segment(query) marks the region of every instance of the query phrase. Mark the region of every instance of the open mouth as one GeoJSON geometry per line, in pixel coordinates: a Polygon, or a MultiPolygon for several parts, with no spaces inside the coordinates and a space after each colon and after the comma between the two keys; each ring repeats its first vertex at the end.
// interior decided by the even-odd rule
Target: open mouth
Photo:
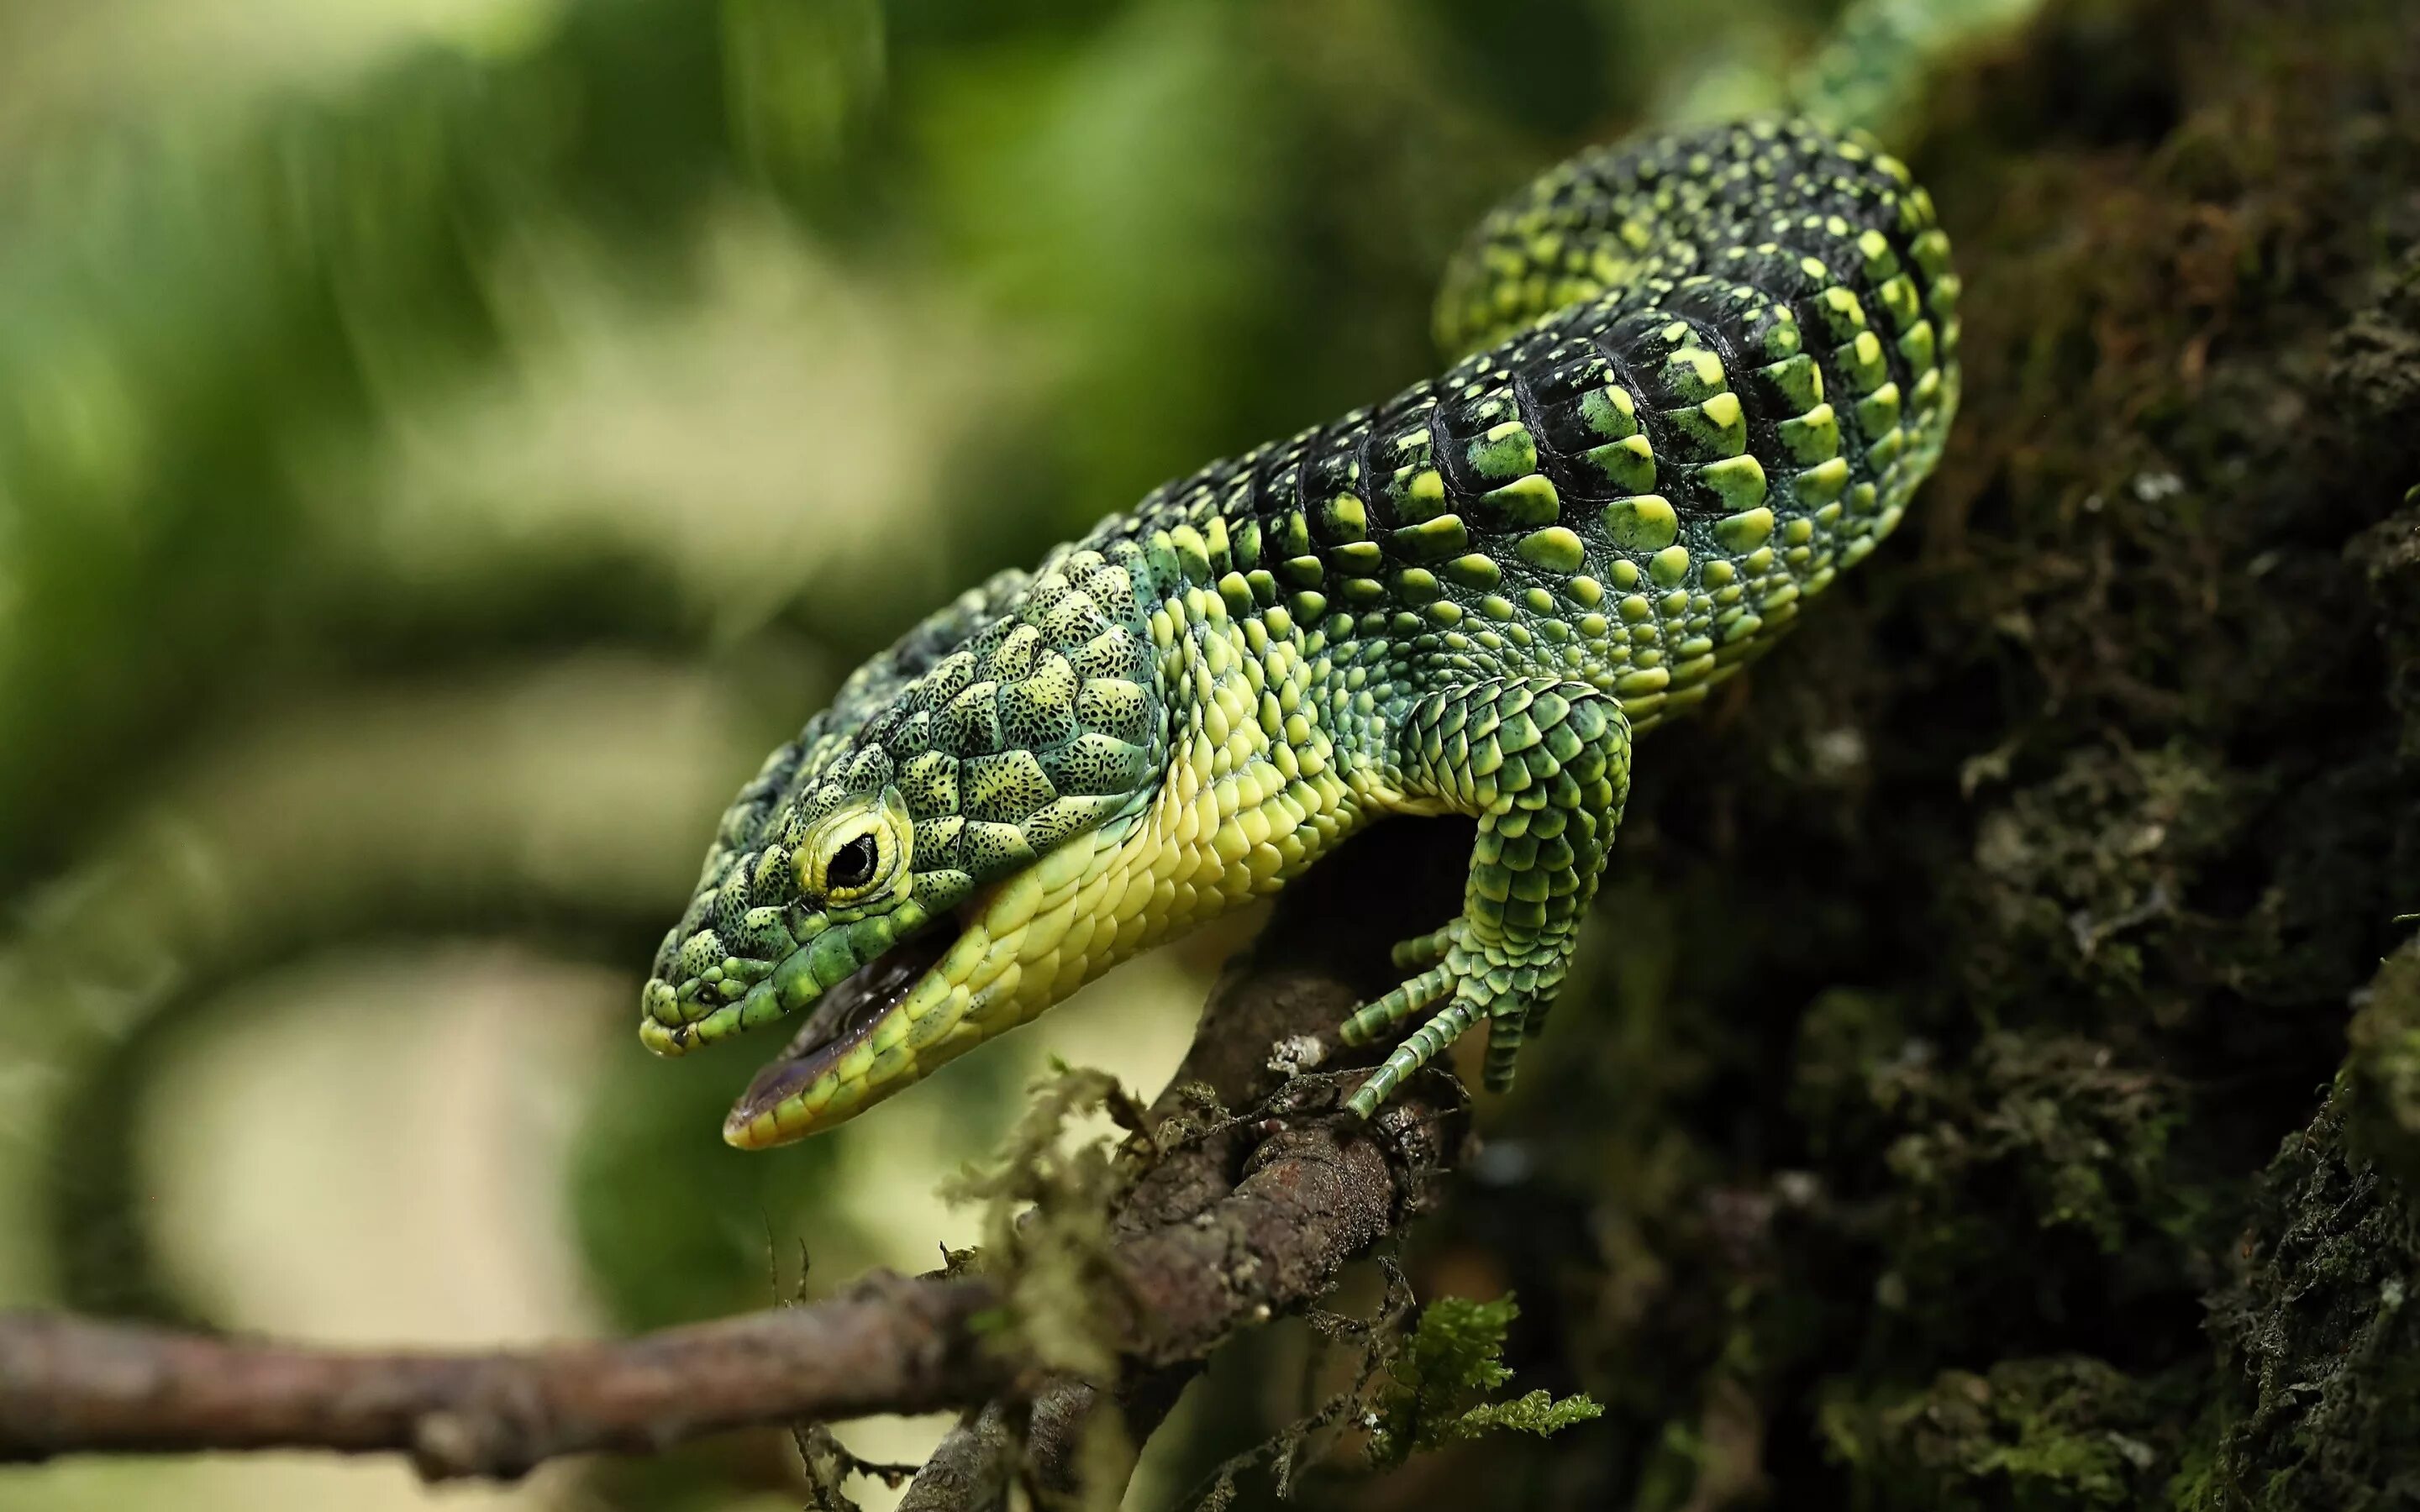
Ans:
{"type": "Polygon", "coordinates": [[[716,964],[689,958],[711,953],[721,942],[709,929],[667,954],[643,992],[642,1041],[658,1054],[675,1056],[779,1021],[792,1027],[787,1045],[754,1075],[723,1123],[725,1141],[750,1150],[785,1144],[835,1125],[908,1087],[985,1039],[1021,1024],[1154,938],[1163,921],[1148,906],[1168,888],[1146,870],[1110,867],[1135,831],[1132,824],[1093,829],[1087,845],[1064,846],[1043,861],[946,903],[912,898],[881,915],[837,920],[816,917],[788,930],[787,953],[716,964]],[[667,963],[696,973],[675,985],[667,963]]]}
{"type": "Polygon", "coordinates": [[[943,918],[902,941],[821,995],[783,1051],[756,1073],[730,1114],[729,1126],[737,1130],[807,1088],[873,1036],[956,941],[955,919],[943,918]]]}

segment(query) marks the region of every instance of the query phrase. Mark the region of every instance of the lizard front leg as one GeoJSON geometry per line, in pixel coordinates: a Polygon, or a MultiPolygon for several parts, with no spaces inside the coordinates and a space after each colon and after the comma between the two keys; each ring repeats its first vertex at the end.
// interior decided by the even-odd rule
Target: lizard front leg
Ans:
{"type": "Polygon", "coordinates": [[[1462,916],[1443,929],[1397,947],[1396,965],[1427,968],[1346,1019],[1340,1031],[1346,1044],[1367,1044],[1417,1012],[1441,1004],[1352,1095],[1348,1106],[1366,1118],[1408,1076],[1481,1019],[1489,1025],[1484,1083],[1493,1091],[1510,1088],[1522,1038],[1540,1021],[1566,975],[1580,919],[1594,892],[1627,795],[1630,733],[1618,702],[1586,684],[1543,678],[1493,680],[1461,686],[1419,699],[1396,734],[1397,761],[1404,790],[1477,817],[1479,825],[1462,916]]]}

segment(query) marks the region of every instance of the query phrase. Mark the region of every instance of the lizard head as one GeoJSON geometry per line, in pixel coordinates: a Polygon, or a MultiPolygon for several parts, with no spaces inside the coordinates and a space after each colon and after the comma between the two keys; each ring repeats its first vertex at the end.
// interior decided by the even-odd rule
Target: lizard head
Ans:
{"type": "Polygon", "coordinates": [[[776,751],[726,813],[687,911],[665,939],[643,995],[642,1041],[670,1056],[781,1020],[799,1019],[787,1046],[756,1075],[725,1121],[725,1139],[745,1149],[786,1142],[843,1121],[991,1035],[1030,1018],[1105,964],[1121,931],[1098,916],[1111,893],[1104,871],[1148,805],[1166,739],[1148,679],[1150,641],[1125,569],[1082,552],[1021,587],[1003,612],[978,616],[963,602],[858,672],[797,740],[776,751]]]}

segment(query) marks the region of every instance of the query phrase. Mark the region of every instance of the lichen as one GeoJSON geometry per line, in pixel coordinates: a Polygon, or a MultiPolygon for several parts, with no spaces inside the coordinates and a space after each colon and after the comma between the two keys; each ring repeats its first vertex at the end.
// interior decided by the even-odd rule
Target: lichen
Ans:
{"type": "Polygon", "coordinates": [[[1096,1381],[1113,1381],[1117,1364],[1107,1311],[1119,1285],[1111,1257],[1109,1200],[1131,1174],[1109,1141],[1096,1138],[1069,1145],[1064,1137],[1071,1121],[1096,1111],[1110,1110],[1128,1127],[1140,1126],[1140,1114],[1116,1079],[1103,1072],[1070,1068],[1055,1061],[1051,1074],[1035,1082],[1027,1109],[990,1162],[967,1166],[941,1189],[946,1200],[982,1207],[983,1241],[974,1267],[999,1282],[1005,1299],[994,1322],[1001,1344],[1022,1359],[1096,1381]]]}

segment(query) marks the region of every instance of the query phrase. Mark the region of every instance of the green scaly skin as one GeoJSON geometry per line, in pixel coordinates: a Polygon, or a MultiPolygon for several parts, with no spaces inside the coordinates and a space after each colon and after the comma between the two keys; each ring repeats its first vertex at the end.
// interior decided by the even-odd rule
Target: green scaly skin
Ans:
{"type": "Polygon", "coordinates": [[[861,670],[736,800],[644,994],[644,1040],[667,1055],[792,1015],[803,1023],[731,1113],[726,1138],[762,1148],[840,1122],[980,1041],[1033,1016],[1119,960],[1287,882],[1358,826],[1387,814],[1468,813],[1480,822],[1463,915],[1396,952],[1408,980],[1342,1026],[1352,1045],[1413,1027],[1350,1101],[1365,1117],[1419,1066],[1484,1022],[1487,1085],[1502,1088],[1559,985],[1623,807],[1633,735],[1699,702],[1888,533],[1940,452],[1956,404],[1957,282],[1926,193],[1869,142],[1785,121],[1668,136],[1585,155],[1550,172],[1486,220],[1448,274],[1437,324],[1447,349],[1477,353],[1386,403],[1168,484],[1084,539],[963,596],[861,670]]]}

